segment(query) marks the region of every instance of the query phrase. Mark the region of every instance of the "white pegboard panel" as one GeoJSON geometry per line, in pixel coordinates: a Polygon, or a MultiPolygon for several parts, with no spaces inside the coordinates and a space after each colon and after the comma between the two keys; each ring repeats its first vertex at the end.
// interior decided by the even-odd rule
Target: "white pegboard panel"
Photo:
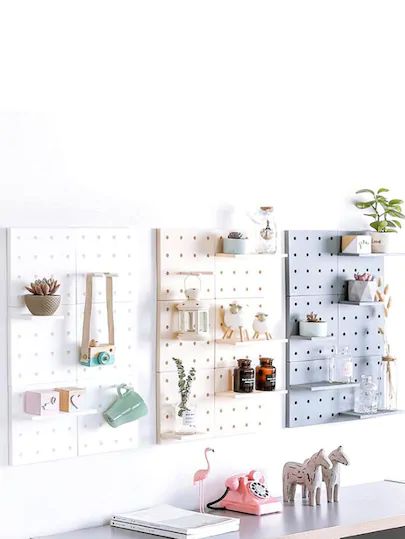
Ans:
{"type": "MultiPolygon", "coordinates": [[[[190,399],[190,405],[195,405],[197,417],[196,420],[199,432],[206,434],[210,434],[214,432],[214,403],[215,381],[215,373],[214,369],[200,369],[197,374],[197,378],[192,387],[190,399]]],[[[175,409],[179,402],[179,397],[177,383],[177,372],[157,373],[157,383],[158,401],[160,404],[160,412],[158,416],[158,429],[160,437],[173,431],[175,426],[175,409]]]]}
{"type": "Polygon", "coordinates": [[[139,422],[136,421],[125,424],[117,428],[110,427],[105,421],[102,416],[102,412],[106,410],[115,400],[117,396],[116,386],[112,384],[96,384],[89,382],[86,386],[86,405],[91,409],[97,409],[99,414],[78,417],[78,455],[84,455],[137,448],[139,440],[139,422]]]}
{"type": "Polygon", "coordinates": [[[214,282],[215,256],[218,240],[217,235],[214,231],[162,229],[157,231],[158,289],[158,300],[184,300],[184,275],[178,275],[182,272],[191,272],[212,273],[201,275],[201,299],[211,299],[215,298],[214,282]]]}
{"type": "MultiPolygon", "coordinates": [[[[136,386],[136,287],[135,270],[137,249],[133,231],[129,229],[105,229],[11,229],[8,233],[9,299],[9,373],[10,395],[10,462],[16,464],[51,460],[85,454],[132,448],[138,446],[138,427],[136,423],[113,429],[104,422],[101,412],[113,399],[116,384],[125,383],[136,386]],[[111,366],[87,368],[79,364],[79,351],[81,342],[85,275],[89,272],[107,272],[119,275],[114,278],[114,308],[116,343],[116,363],[111,366]],[[101,413],[81,417],[65,415],[35,420],[22,412],[23,393],[33,388],[44,389],[65,386],[86,387],[86,406],[96,408],[101,413]],[[51,274],[61,281],[62,304],[56,317],[29,317],[22,301],[24,285],[35,277],[43,277],[51,274]]],[[[107,336],[105,300],[105,278],[95,278],[92,325],[93,337],[105,342],[107,336]]]]}
{"type": "Polygon", "coordinates": [[[76,241],[76,231],[68,228],[50,229],[15,228],[8,231],[8,256],[9,278],[9,306],[19,307],[24,305],[23,296],[26,292],[24,287],[35,279],[52,276],[62,283],[60,290],[62,304],[76,304],[76,261],[75,257],[76,241]]]}
{"type": "MultiPolygon", "coordinates": [[[[77,229],[77,296],[79,304],[84,303],[85,297],[85,277],[87,273],[105,271],[117,274],[119,278],[114,279],[114,302],[136,302],[136,266],[137,248],[135,233],[132,229],[90,228],[77,229]]],[[[101,278],[95,279],[93,296],[95,303],[105,302],[105,281],[101,278]]]]}
{"type": "MultiPolygon", "coordinates": [[[[182,341],[177,339],[177,332],[172,330],[177,328],[178,313],[176,307],[177,302],[159,301],[157,317],[158,321],[158,334],[160,338],[157,344],[158,348],[158,372],[172,371],[177,370],[172,358],[181,356],[185,367],[188,371],[191,367],[206,369],[205,368],[214,368],[214,340],[200,341],[182,341]]],[[[213,328],[215,317],[215,306],[210,307],[210,334],[213,335],[213,328]]]]}
{"type": "Polygon", "coordinates": [[[274,357],[278,370],[278,385],[282,387],[285,374],[284,366],[280,364],[284,355],[283,344],[278,340],[284,337],[282,301],[283,295],[283,258],[257,255],[237,257],[215,256],[221,245],[222,231],[162,230],[157,233],[158,278],[157,333],[158,360],[157,365],[159,390],[157,395],[158,437],[162,441],[174,428],[173,405],[178,400],[177,375],[172,356],[181,358],[187,371],[193,366],[197,369],[196,391],[197,399],[197,425],[205,434],[228,435],[255,432],[265,427],[274,417],[272,410],[282,411],[282,405],[274,407],[274,402],[255,395],[246,400],[230,399],[219,394],[232,388],[232,370],[238,358],[249,357],[256,366],[260,356],[274,357]],[[201,297],[210,303],[210,331],[208,341],[192,342],[183,342],[176,339],[177,319],[176,304],[184,299],[184,276],[180,273],[201,272],[201,297]],[[246,327],[251,337],[253,333],[252,325],[256,312],[261,311],[268,313],[274,342],[264,340],[259,342],[250,341],[245,344],[222,343],[224,308],[235,301],[243,305],[246,315],[246,327]],[[207,367],[210,368],[212,389],[204,394],[203,386],[207,367]]]}
{"type": "MultiPolygon", "coordinates": [[[[13,392],[10,400],[10,415],[12,419],[12,428],[10,434],[10,464],[17,465],[46,461],[72,457],[77,455],[77,418],[67,415],[52,417],[45,417],[38,420],[32,420],[31,416],[24,413],[24,388],[13,392]]],[[[52,389],[55,385],[43,383],[29,386],[29,390],[40,389],[52,389]]]]}
{"type": "Polygon", "coordinates": [[[28,318],[21,318],[25,311],[21,308],[9,307],[9,377],[11,385],[14,389],[40,383],[57,383],[62,381],[70,385],[76,381],[78,363],[77,356],[76,325],[76,307],[72,305],[64,305],[59,308],[59,313],[63,318],[36,317],[28,318]]]}

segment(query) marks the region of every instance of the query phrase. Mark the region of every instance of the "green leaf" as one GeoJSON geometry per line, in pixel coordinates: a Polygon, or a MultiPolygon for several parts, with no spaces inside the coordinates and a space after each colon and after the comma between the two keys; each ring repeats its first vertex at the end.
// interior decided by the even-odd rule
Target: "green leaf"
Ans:
{"type": "Polygon", "coordinates": [[[377,218],[378,216],[378,214],[376,213],[366,213],[363,215],[370,217],[377,218]]]}
{"type": "Polygon", "coordinates": [[[371,207],[373,204],[373,202],[356,202],[355,205],[358,209],[365,209],[371,207]]]}
{"type": "Polygon", "coordinates": [[[403,219],[405,219],[405,215],[398,211],[390,209],[388,209],[387,212],[387,214],[391,215],[391,216],[403,219]]]}
{"type": "Polygon", "coordinates": [[[374,196],[375,195],[374,191],[373,191],[369,189],[363,189],[356,191],[356,194],[369,193],[370,193],[374,196]]]}
{"type": "Polygon", "coordinates": [[[390,190],[386,188],[380,188],[379,190],[378,188],[377,194],[384,192],[388,192],[390,190]]]}
{"type": "Polygon", "coordinates": [[[403,200],[399,199],[393,199],[389,201],[389,204],[392,205],[396,205],[403,204],[404,202],[403,200]]]}
{"type": "Polygon", "coordinates": [[[396,225],[398,228],[402,228],[402,225],[400,221],[394,219],[393,221],[396,225]]]}
{"type": "Polygon", "coordinates": [[[381,230],[380,222],[379,221],[375,221],[371,223],[370,222],[370,226],[378,232],[382,231],[381,230]]]}

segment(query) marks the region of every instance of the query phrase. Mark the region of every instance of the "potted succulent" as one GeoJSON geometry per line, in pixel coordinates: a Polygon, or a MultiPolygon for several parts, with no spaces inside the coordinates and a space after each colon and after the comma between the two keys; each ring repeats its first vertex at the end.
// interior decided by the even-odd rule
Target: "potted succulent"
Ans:
{"type": "Polygon", "coordinates": [[[246,254],[248,246],[248,238],[241,232],[229,232],[228,237],[223,239],[223,253],[228,254],[246,254]]]}
{"type": "Polygon", "coordinates": [[[192,367],[187,376],[186,374],[184,366],[181,359],[176,358],[172,358],[176,365],[178,377],[178,387],[180,395],[180,401],[176,409],[176,416],[182,420],[182,421],[176,431],[183,434],[192,434],[196,432],[196,416],[195,407],[189,406],[189,400],[192,384],[196,377],[196,369],[192,367]]]}
{"type": "Polygon", "coordinates": [[[377,287],[378,289],[377,283],[372,274],[367,272],[363,274],[358,273],[354,274],[354,279],[348,281],[348,300],[355,302],[365,302],[376,301],[377,287]]]}
{"type": "Polygon", "coordinates": [[[375,192],[370,189],[361,189],[355,193],[360,194],[368,193],[371,199],[367,201],[355,201],[355,205],[358,209],[367,210],[366,216],[372,218],[370,225],[374,230],[372,234],[372,253],[385,253],[389,252],[390,233],[396,233],[401,226],[400,218],[404,220],[405,216],[402,212],[402,208],[403,200],[395,198],[389,199],[384,195],[390,191],[386,188],[380,188],[375,192]]]}
{"type": "Polygon", "coordinates": [[[24,287],[31,293],[24,296],[26,306],[33,315],[40,316],[51,316],[55,313],[61,302],[61,296],[56,294],[60,286],[60,285],[54,278],[50,277],[50,278],[37,279],[28,286],[24,287]]]}
{"type": "Polygon", "coordinates": [[[299,321],[299,332],[300,336],[307,337],[327,337],[327,322],[322,320],[318,315],[313,312],[306,315],[306,320],[299,321]]]}

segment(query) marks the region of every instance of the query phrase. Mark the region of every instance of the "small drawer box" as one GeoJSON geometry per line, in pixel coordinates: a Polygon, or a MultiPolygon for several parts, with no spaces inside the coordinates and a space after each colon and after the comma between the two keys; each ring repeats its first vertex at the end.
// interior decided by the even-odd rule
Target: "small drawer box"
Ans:
{"type": "Polygon", "coordinates": [[[371,239],[372,239],[370,235],[344,235],[341,239],[341,252],[348,254],[371,254],[371,239]]]}
{"type": "Polygon", "coordinates": [[[36,415],[51,415],[59,412],[59,393],[55,390],[36,390],[34,391],[29,391],[25,392],[24,401],[24,411],[29,414],[36,415]]]}
{"type": "Polygon", "coordinates": [[[85,389],[76,387],[68,387],[64,388],[57,388],[56,390],[59,394],[59,407],[61,412],[77,412],[83,409],[84,397],[85,393],[85,389]]]}

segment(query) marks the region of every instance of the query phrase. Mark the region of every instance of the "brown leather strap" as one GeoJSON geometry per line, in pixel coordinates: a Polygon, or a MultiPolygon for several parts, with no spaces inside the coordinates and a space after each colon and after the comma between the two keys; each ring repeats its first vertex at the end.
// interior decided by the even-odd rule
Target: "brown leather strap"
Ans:
{"type": "MultiPolygon", "coordinates": [[[[90,339],[90,329],[93,295],[93,283],[94,273],[88,273],[86,276],[86,291],[83,321],[83,327],[81,349],[81,358],[83,359],[87,358],[90,339]]],[[[115,345],[114,317],[113,312],[113,276],[109,274],[106,274],[106,304],[108,328],[108,344],[115,345]]]]}

